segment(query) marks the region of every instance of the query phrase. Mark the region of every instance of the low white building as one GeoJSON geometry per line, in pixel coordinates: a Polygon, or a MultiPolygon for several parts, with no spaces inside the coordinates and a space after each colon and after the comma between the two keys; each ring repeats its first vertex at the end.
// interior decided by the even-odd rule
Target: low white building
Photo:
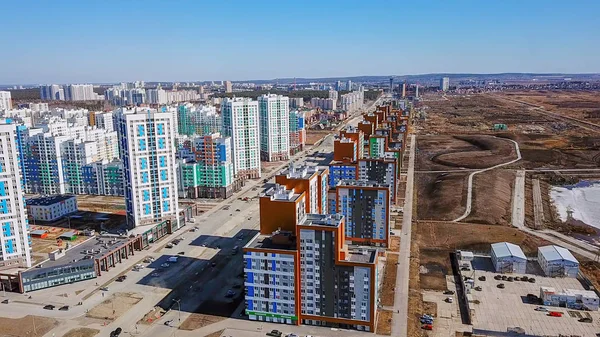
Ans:
{"type": "Polygon", "coordinates": [[[35,220],[42,221],[55,221],[66,215],[73,213],[77,211],[77,204],[76,197],[72,195],[54,195],[56,196],[40,197],[26,200],[28,214],[35,220]]]}
{"type": "Polygon", "coordinates": [[[538,248],[538,261],[545,275],[549,277],[577,277],[579,269],[579,263],[576,258],[572,255],[570,251],[560,246],[551,245],[538,248]]]}
{"type": "Polygon", "coordinates": [[[527,259],[520,247],[514,244],[506,242],[491,244],[491,255],[493,264],[496,272],[501,273],[520,273],[522,274],[526,272],[526,267],[527,259]]]}
{"type": "Polygon", "coordinates": [[[600,299],[594,291],[586,290],[565,289],[561,292],[557,292],[554,287],[540,287],[540,297],[543,301],[544,305],[551,306],[563,307],[580,310],[585,310],[596,311],[599,309],[600,299]]]}

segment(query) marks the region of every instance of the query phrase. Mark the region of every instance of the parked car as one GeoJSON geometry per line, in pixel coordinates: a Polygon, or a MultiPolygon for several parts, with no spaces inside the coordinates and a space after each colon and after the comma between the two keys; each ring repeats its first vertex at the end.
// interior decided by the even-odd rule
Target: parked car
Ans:
{"type": "Polygon", "coordinates": [[[172,321],[173,322],[172,318],[171,320],[168,320],[164,322],[164,325],[169,326],[171,326],[172,321]]]}
{"type": "Polygon", "coordinates": [[[548,315],[548,316],[555,317],[562,317],[562,312],[552,311],[550,311],[548,315]]]}
{"type": "Polygon", "coordinates": [[[501,279],[501,275],[495,275],[494,278],[496,280],[500,280],[501,279]]]}
{"type": "Polygon", "coordinates": [[[477,279],[480,281],[486,281],[486,277],[485,276],[481,276],[477,279]]]}
{"type": "Polygon", "coordinates": [[[181,251],[182,252],[178,252],[178,255],[185,255],[185,252],[181,251]]]}
{"type": "Polygon", "coordinates": [[[162,263],[160,266],[164,268],[168,268],[169,266],[169,264],[167,263],[162,263]]]}
{"type": "Polygon", "coordinates": [[[577,321],[587,323],[592,323],[593,321],[594,320],[590,317],[583,317],[585,318],[581,318],[577,321]]]}
{"type": "Polygon", "coordinates": [[[9,299],[6,299],[1,302],[4,304],[8,304],[9,303],[9,299]]]}
{"type": "Polygon", "coordinates": [[[422,329],[427,330],[433,330],[433,328],[432,324],[424,324],[422,327],[422,329]]]}
{"type": "Polygon", "coordinates": [[[118,327],[118,328],[111,332],[110,337],[119,337],[122,331],[122,328],[118,327]]]}
{"type": "Polygon", "coordinates": [[[212,262],[211,265],[211,267],[216,267],[217,264],[214,262],[212,262]]]}
{"type": "Polygon", "coordinates": [[[535,283],[535,279],[533,278],[529,278],[528,281],[530,283],[535,283]]]}
{"type": "Polygon", "coordinates": [[[433,320],[432,319],[422,318],[420,320],[421,325],[422,324],[432,324],[433,322],[433,320]]]}
{"type": "Polygon", "coordinates": [[[268,336],[279,337],[283,336],[282,335],[282,332],[278,330],[273,330],[265,334],[268,336]]]}
{"type": "Polygon", "coordinates": [[[53,305],[49,305],[51,304],[44,306],[43,308],[47,310],[54,310],[55,306],[53,305]]]}
{"type": "Polygon", "coordinates": [[[477,291],[482,291],[482,287],[480,286],[476,286],[474,289],[477,291]]]}
{"type": "Polygon", "coordinates": [[[448,303],[453,303],[453,298],[452,297],[448,297],[444,300],[448,303]]]}
{"type": "Polygon", "coordinates": [[[234,291],[231,289],[230,288],[227,292],[225,297],[230,298],[235,296],[235,291],[234,291]]]}
{"type": "Polygon", "coordinates": [[[445,295],[454,295],[455,293],[455,292],[451,290],[447,290],[442,293],[445,295]]]}
{"type": "Polygon", "coordinates": [[[105,286],[106,287],[101,287],[100,290],[105,291],[109,291],[109,288],[105,286]]]}
{"type": "Polygon", "coordinates": [[[164,247],[168,248],[172,248],[175,246],[171,243],[169,243],[164,247]]]}
{"type": "Polygon", "coordinates": [[[503,289],[505,288],[505,285],[502,283],[501,283],[497,285],[498,288],[503,289]]]}
{"type": "Polygon", "coordinates": [[[547,308],[543,307],[539,306],[541,307],[537,307],[533,310],[537,311],[546,312],[550,311],[547,308]]]}
{"type": "Polygon", "coordinates": [[[300,337],[296,334],[292,333],[288,334],[287,333],[286,337],[300,337]]]}
{"type": "Polygon", "coordinates": [[[69,306],[67,305],[65,305],[61,307],[57,310],[63,311],[67,311],[69,310],[69,306]]]}
{"type": "Polygon", "coordinates": [[[116,278],[117,283],[118,282],[122,282],[126,280],[127,276],[126,275],[122,275],[116,278]]]}

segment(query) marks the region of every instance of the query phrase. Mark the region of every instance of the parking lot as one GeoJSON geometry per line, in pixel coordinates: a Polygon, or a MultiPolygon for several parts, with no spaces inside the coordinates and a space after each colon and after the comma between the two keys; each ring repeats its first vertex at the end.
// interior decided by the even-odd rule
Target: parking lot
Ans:
{"type": "MultiPolygon", "coordinates": [[[[463,275],[474,278],[476,287],[481,287],[481,291],[472,290],[472,296],[470,306],[472,310],[473,332],[484,334],[491,331],[500,332],[507,332],[507,329],[517,327],[523,329],[525,333],[532,335],[551,336],[567,335],[578,336],[595,336],[600,330],[600,312],[582,311],[558,307],[546,306],[549,311],[555,311],[563,313],[562,317],[552,317],[546,312],[534,310],[541,305],[529,302],[526,295],[531,294],[540,296],[540,286],[554,287],[558,291],[565,289],[584,289],[580,282],[574,278],[550,278],[537,275],[526,275],[535,278],[535,283],[520,281],[495,280],[494,276],[499,274],[486,270],[463,271],[463,275]],[[592,323],[579,322],[578,318],[589,317],[593,319],[592,323]],[[480,276],[485,276],[485,281],[479,281],[480,276]],[[505,285],[503,289],[497,287],[501,283],[505,285]]],[[[524,275],[508,274],[506,276],[519,277],[524,275]]]]}

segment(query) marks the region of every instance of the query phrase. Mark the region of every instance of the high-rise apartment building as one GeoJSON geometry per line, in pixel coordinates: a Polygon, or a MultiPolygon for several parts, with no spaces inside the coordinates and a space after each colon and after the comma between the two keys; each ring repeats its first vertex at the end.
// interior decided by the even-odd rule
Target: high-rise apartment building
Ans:
{"type": "Polygon", "coordinates": [[[79,138],[75,139],[69,139],[61,143],[61,149],[60,147],[62,162],[61,164],[64,177],[64,189],[70,193],[79,194],[84,194],[85,190],[82,167],[93,162],[98,160],[98,150],[96,144],[93,142],[87,142],[79,138]]]}
{"type": "Polygon", "coordinates": [[[328,98],[335,100],[337,103],[338,97],[338,91],[334,90],[329,90],[328,94],[328,98]]]}
{"type": "Polygon", "coordinates": [[[115,131],[115,127],[113,121],[113,113],[111,112],[105,112],[103,113],[95,113],[94,116],[94,124],[97,128],[107,130],[105,131],[110,132],[115,131]]]}
{"type": "Polygon", "coordinates": [[[351,80],[348,80],[346,86],[346,90],[348,91],[352,91],[353,89],[353,85],[351,80]]]}
{"type": "Polygon", "coordinates": [[[280,185],[284,186],[288,189],[292,189],[297,193],[305,193],[306,205],[306,209],[305,213],[327,214],[327,196],[329,173],[329,169],[315,166],[303,166],[295,167],[292,162],[287,169],[282,171],[275,176],[275,182],[280,185]]]}
{"type": "Polygon", "coordinates": [[[259,115],[258,101],[254,101],[249,98],[235,98],[224,98],[221,105],[222,127],[222,131],[223,135],[232,139],[232,144],[234,163],[234,174],[240,178],[261,178],[260,156],[259,115]]]}
{"type": "Polygon", "coordinates": [[[111,161],[103,160],[84,165],[81,169],[82,173],[82,178],[84,189],[84,194],[117,196],[124,196],[123,163],[119,160],[111,161]]]}
{"type": "Polygon", "coordinates": [[[289,116],[289,139],[290,155],[296,154],[304,149],[305,144],[306,140],[305,117],[305,112],[296,110],[291,110],[289,116]]]}
{"type": "Polygon", "coordinates": [[[357,329],[365,331],[374,331],[376,311],[378,279],[376,250],[365,248],[354,251],[347,248],[344,236],[344,216],[338,215],[305,214],[299,220],[293,230],[277,230],[271,233],[259,233],[244,248],[244,260],[246,313],[251,320],[292,324],[306,324],[357,329]]]}
{"type": "Polygon", "coordinates": [[[315,97],[311,98],[311,106],[314,108],[319,108],[323,110],[336,110],[338,106],[337,102],[338,101],[331,98],[322,98],[315,97]]]}
{"type": "Polygon", "coordinates": [[[398,161],[394,158],[364,158],[357,161],[357,180],[373,181],[379,184],[389,186],[390,190],[390,196],[392,201],[396,201],[397,194],[396,187],[398,174],[398,161]]]}
{"type": "Polygon", "coordinates": [[[300,108],[304,106],[304,99],[301,97],[297,97],[293,98],[289,98],[290,106],[290,108],[294,108],[296,109],[300,108]]]}
{"type": "Polygon", "coordinates": [[[440,80],[440,85],[439,89],[443,91],[447,91],[449,88],[449,84],[450,82],[449,77],[442,77],[440,80]]]}
{"type": "Polygon", "coordinates": [[[225,88],[225,92],[227,93],[231,93],[233,92],[232,87],[232,82],[230,81],[225,81],[224,84],[225,88]]]}
{"type": "Polygon", "coordinates": [[[349,249],[345,242],[345,218],[340,215],[320,215],[308,214],[304,222],[298,224],[297,229],[300,252],[300,281],[300,306],[299,321],[303,324],[347,328],[373,332],[375,326],[378,291],[377,250],[361,247],[354,251],[349,249]]]}
{"type": "Polygon", "coordinates": [[[179,160],[179,189],[182,196],[189,198],[228,198],[241,187],[240,181],[234,177],[233,161],[231,143],[231,137],[223,137],[218,132],[210,135],[200,136],[191,139],[190,157],[179,160]]]}
{"type": "Polygon", "coordinates": [[[203,136],[221,132],[222,122],[221,117],[217,112],[215,107],[211,105],[204,105],[196,106],[187,102],[187,104],[178,105],[178,133],[181,135],[185,135],[189,136],[198,135],[203,136]]]}
{"type": "Polygon", "coordinates": [[[156,224],[167,220],[171,221],[171,226],[175,229],[179,229],[176,161],[175,156],[175,140],[173,115],[169,113],[138,109],[127,113],[119,112],[118,117],[121,138],[122,158],[125,179],[125,199],[127,215],[127,224],[129,228],[144,225],[156,224]]]}
{"type": "Polygon", "coordinates": [[[53,84],[51,85],[46,85],[40,86],[40,96],[41,100],[65,100],[65,94],[64,89],[59,85],[53,84]]]}
{"type": "Polygon", "coordinates": [[[95,100],[104,99],[104,97],[96,94],[93,89],[93,85],[89,84],[71,84],[64,87],[65,100],[70,101],[80,101],[95,100]]]}
{"type": "Polygon", "coordinates": [[[306,213],[307,197],[308,193],[304,191],[300,191],[294,188],[288,188],[284,185],[277,184],[268,188],[259,196],[260,218],[260,231],[264,234],[270,234],[278,230],[289,231],[295,231],[295,226],[303,218],[306,213]]]}
{"type": "Polygon", "coordinates": [[[356,244],[363,244],[387,247],[389,243],[389,234],[390,206],[391,202],[389,186],[366,180],[341,180],[336,187],[336,202],[337,208],[336,213],[345,216],[345,232],[346,240],[356,244]]]}
{"type": "Polygon", "coordinates": [[[31,243],[21,176],[18,157],[19,149],[17,144],[16,125],[6,124],[0,125],[0,221],[2,225],[0,252],[0,269],[9,268],[14,267],[18,265],[24,267],[31,267],[31,243]]]}
{"type": "Polygon", "coordinates": [[[11,91],[0,91],[0,111],[3,110],[8,110],[12,109],[11,91]]]}
{"type": "Polygon", "coordinates": [[[67,193],[64,178],[62,155],[62,144],[72,138],[68,136],[53,136],[48,133],[40,133],[34,134],[30,129],[30,134],[26,141],[27,145],[24,147],[25,177],[25,188],[27,193],[44,194],[48,195],[55,194],[63,194],[67,193]]]}
{"type": "Polygon", "coordinates": [[[266,161],[280,161],[289,159],[289,98],[281,95],[270,94],[258,97],[260,128],[260,152],[261,160],[266,161]]]}

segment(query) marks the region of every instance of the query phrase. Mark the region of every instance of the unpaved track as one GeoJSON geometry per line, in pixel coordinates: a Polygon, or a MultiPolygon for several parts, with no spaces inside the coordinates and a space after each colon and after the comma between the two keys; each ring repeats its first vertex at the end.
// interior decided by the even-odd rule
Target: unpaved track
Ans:
{"type": "Polygon", "coordinates": [[[505,139],[514,143],[517,155],[517,158],[508,162],[500,164],[484,169],[472,172],[468,177],[468,181],[467,202],[465,211],[463,215],[452,221],[457,222],[461,221],[470,215],[472,208],[472,203],[473,181],[473,177],[477,174],[495,169],[501,167],[509,165],[521,160],[522,157],[520,151],[518,143],[516,141],[509,139],[505,139]]]}

